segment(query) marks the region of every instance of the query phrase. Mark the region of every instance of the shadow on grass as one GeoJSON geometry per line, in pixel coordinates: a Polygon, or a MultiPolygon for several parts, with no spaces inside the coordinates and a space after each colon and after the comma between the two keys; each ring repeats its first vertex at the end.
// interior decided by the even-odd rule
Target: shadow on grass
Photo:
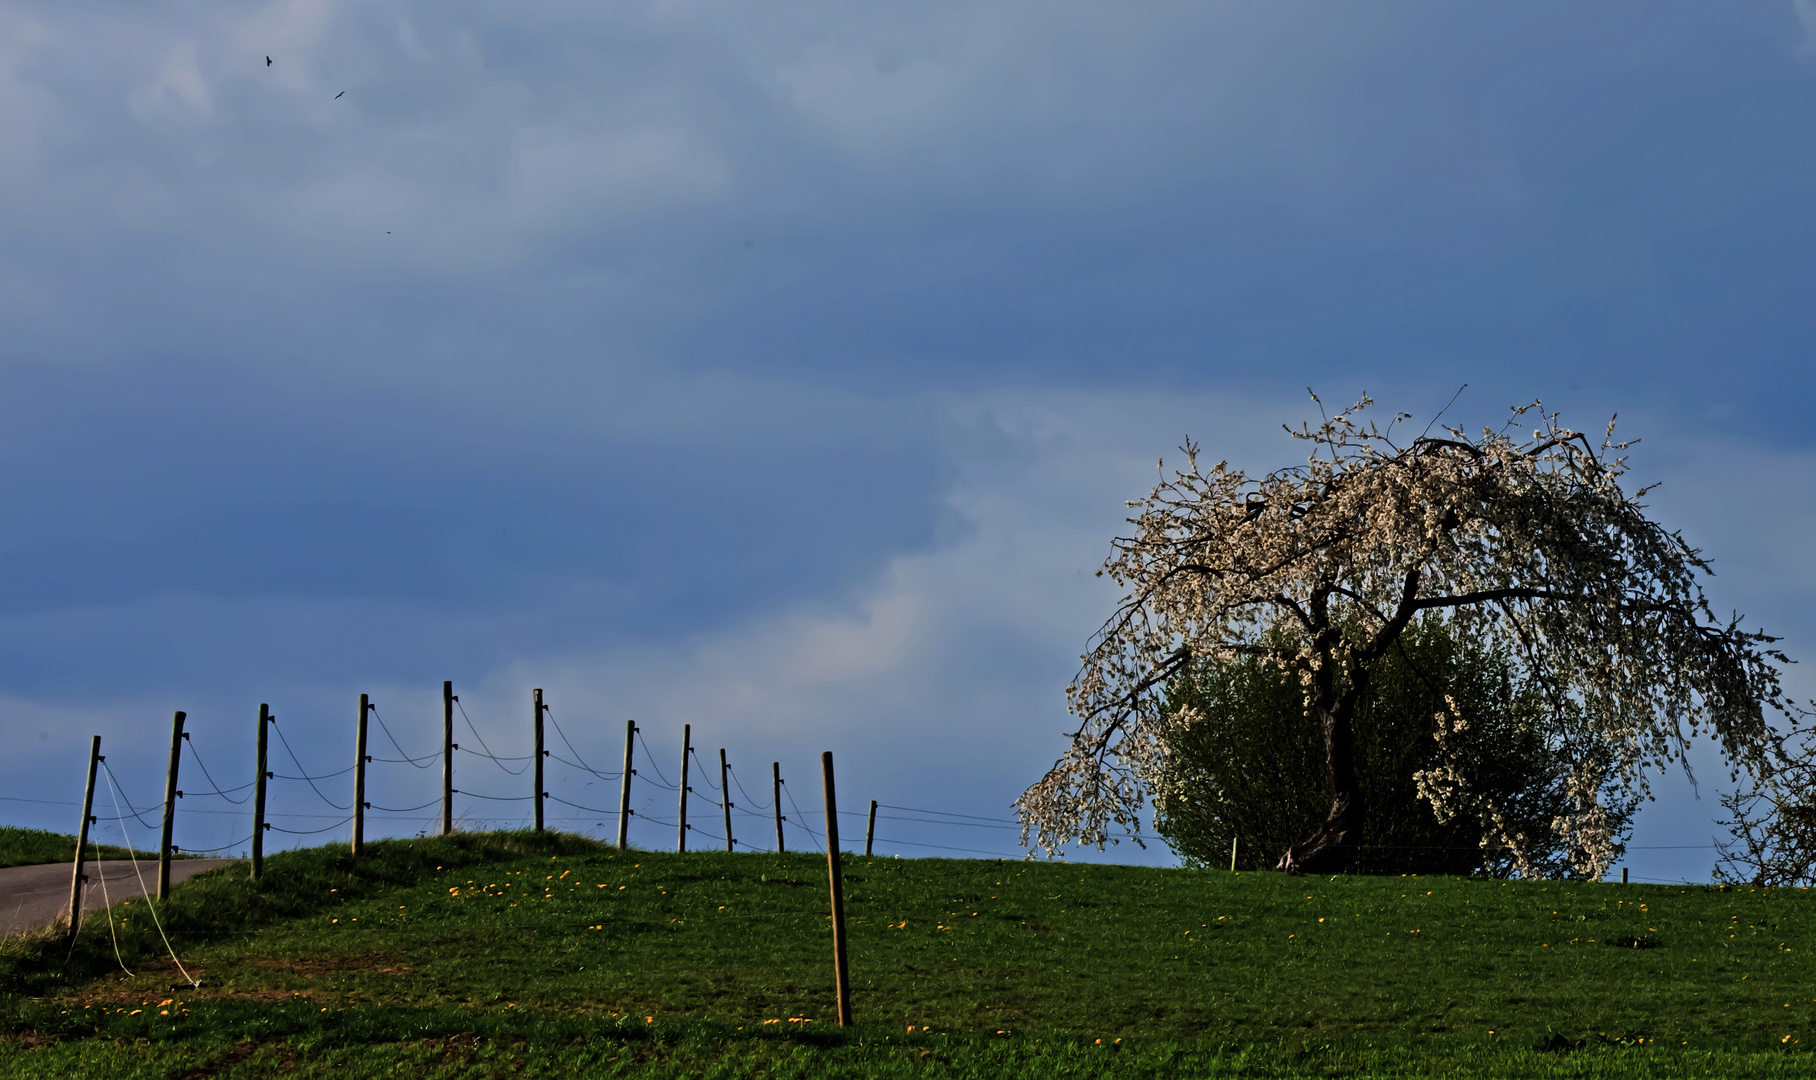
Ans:
{"type": "Polygon", "coordinates": [[[486,1077],[703,1075],[811,1080],[939,1076],[1002,1080],[1345,1076],[1545,1077],[1593,1080],[1740,1075],[1775,1078],[1810,1075],[1811,1056],[1749,1041],[1710,1046],[1642,1048],[1601,1043],[1535,1047],[1459,1039],[1386,1037],[1307,1042],[1219,1038],[1100,1040],[1061,1034],[1004,1037],[941,1031],[907,1033],[893,1026],[754,1028],[696,1020],[648,1022],[642,1017],[606,1019],[496,1010],[324,1008],[309,1000],[285,1006],[228,1000],[179,1005],[58,1010],[50,1004],[34,1004],[16,1013],[11,1037],[0,1041],[20,1064],[35,1055],[29,1075],[85,1073],[82,1064],[101,1066],[108,1077],[284,1073],[292,1077],[464,1076],[486,1077]]]}
{"type": "Polygon", "coordinates": [[[418,882],[441,869],[540,856],[584,855],[608,850],[601,842],[573,834],[524,830],[372,842],[357,860],[342,846],[286,851],[267,858],[260,881],[250,881],[249,864],[236,864],[201,874],[173,888],[169,902],[157,907],[154,921],[149,900],[114,907],[110,912],[88,912],[73,948],[58,927],[0,942],[0,994],[39,996],[73,982],[167,955],[158,925],[180,955],[184,948],[418,882]]]}

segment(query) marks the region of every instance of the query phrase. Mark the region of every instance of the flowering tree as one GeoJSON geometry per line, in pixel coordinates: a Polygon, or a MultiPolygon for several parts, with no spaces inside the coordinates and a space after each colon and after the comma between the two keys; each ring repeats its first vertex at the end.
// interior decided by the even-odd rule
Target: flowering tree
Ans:
{"type": "MultiPolygon", "coordinates": [[[[1700,587],[1709,564],[1678,535],[1647,518],[1643,504],[1621,488],[1627,444],[1613,442],[1613,422],[1599,444],[1530,406],[1516,408],[1506,427],[1471,438],[1458,428],[1400,443],[1363,416],[1368,398],[1332,418],[1288,432],[1312,446],[1308,464],[1252,479],[1222,462],[1206,471],[1188,442],[1186,467],[1133,504],[1132,535],[1117,539],[1103,569],[1126,593],[1093,641],[1066,696],[1079,725],[1063,758],[1016,802],[1025,843],[1053,853],[1069,841],[1104,845],[1113,826],[1137,833],[1146,796],[1164,775],[1169,735],[1186,719],[1164,707],[1166,683],[1196,662],[1258,657],[1294,674],[1321,731],[1330,808],[1321,829],[1279,856],[1286,871],[1334,871],[1350,863],[1365,808],[1357,778],[1353,718],[1373,672],[1412,620],[1427,612],[1444,617],[1463,638],[1505,644],[1551,710],[1564,739],[1613,751],[1567,755],[1570,810],[1551,825],[1571,842],[1580,873],[1597,878],[1612,858],[1610,826],[1597,795],[1609,778],[1596,763],[1611,761],[1621,783],[1643,794],[1647,769],[1685,761],[1686,741],[1707,729],[1736,766],[1769,773],[1773,733],[1766,712],[1790,716],[1781,694],[1773,638],[1714,619],[1700,587]],[[1531,412],[1539,421],[1530,438],[1517,428],[1531,412]]],[[[1523,846],[1490,798],[1470,786],[1470,763],[1456,736],[1470,719],[1449,706],[1433,718],[1442,764],[1419,773],[1418,789],[1440,815],[1472,814],[1516,856],[1523,846]]]]}
{"type": "Polygon", "coordinates": [[[1715,872],[1715,879],[1729,883],[1779,887],[1816,885],[1816,733],[1804,729],[1787,733],[1782,746],[1781,762],[1771,773],[1750,775],[1742,785],[1722,796],[1720,802],[1730,817],[1717,823],[1730,828],[1729,841],[1717,843],[1720,853],[1715,872]]]}

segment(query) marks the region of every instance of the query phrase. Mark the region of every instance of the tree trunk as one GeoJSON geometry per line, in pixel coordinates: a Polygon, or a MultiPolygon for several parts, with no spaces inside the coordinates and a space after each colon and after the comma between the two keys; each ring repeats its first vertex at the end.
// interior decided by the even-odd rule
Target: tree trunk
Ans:
{"type": "Polygon", "coordinates": [[[1332,804],[1325,823],[1311,838],[1290,847],[1279,860],[1276,868],[1289,874],[1342,872],[1355,861],[1365,808],[1356,768],[1353,717],[1366,685],[1366,672],[1357,670],[1350,688],[1334,702],[1319,704],[1318,712],[1324,737],[1328,788],[1332,804]]]}

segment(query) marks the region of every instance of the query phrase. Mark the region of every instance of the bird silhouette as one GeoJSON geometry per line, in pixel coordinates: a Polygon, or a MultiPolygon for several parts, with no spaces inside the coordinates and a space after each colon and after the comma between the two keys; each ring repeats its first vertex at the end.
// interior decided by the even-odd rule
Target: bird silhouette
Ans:
{"type": "Polygon", "coordinates": [[[266,59],[267,67],[272,66],[273,61],[271,57],[267,55],[266,59]]]}
{"type": "Polygon", "coordinates": [[[335,99],[338,99],[339,97],[344,95],[345,91],[343,90],[335,96],[335,99]]]}

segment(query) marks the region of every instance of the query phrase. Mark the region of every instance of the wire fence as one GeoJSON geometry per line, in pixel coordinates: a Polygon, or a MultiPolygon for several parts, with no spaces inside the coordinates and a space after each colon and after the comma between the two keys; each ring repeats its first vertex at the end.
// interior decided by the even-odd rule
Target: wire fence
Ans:
{"type": "MultiPolygon", "coordinates": [[[[311,770],[274,716],[268,722],[293,773],[269,769],[265,829],[302,842],[348,831],[356,817],[353,800],[338,801],[330,784],[346,783],[351,796],[354,772],[364,767],[367,797],[358,812],[380,831],[401,827],[427,836],[451,818],[457,828],[526,826],[535,819],[610,838],[621,834],[646,851],[674,845],[682,831],[689,849],[718,844],[745,851],[826,851],[822,814],[804,811],[783,778],[776,776],[766,799],[754,795],[730,760],[721,771],[693,745],[685,753],[686,785],[666,773],[658,762],[658,750],[633,723],[626,752],[630,773],[595,768],[546,703],[537,715],[551,726],[562,750],[543,750],[544,757],[497,754],[456,695],[447,699],[480,749],[464,748],[442,733],[440,749],[412,754],[372,704],[368,710],[397,757],[373,755],[343,768],[311,770]],[[452,778],[458,763],[478,758],[491,762],[506,776],[525,785],[517,794],[451,786],[452,804],[437,796],[397,807],[372,793],[419,791],[425,778],[388,774],[377,766],[407,766],[410,772],[432,771],[438,763],[452,778]],[[533,790],[525,779],[534,765],[542,790],[533,790]]],[[[851,804],[840,812],[841,847],[887,855],[1023,857],[1022,824],[1013,818],[880,802],[851,804]]],[[[193,824],[183,834],[211,834],[171,848],[185,857],[244,853],[252,836],[236,837],[258,780],[226,787],[201,753],[193,732],[184,732],[181,761],[198,769],[208,788],[176,792],[173,821],[193,824]]],[[[111,767],[106,768],[115,814],[95,816],[95,836],[161,828],[165,803],[132,801],[111,767]]],[[[1702,844],[1625,845],[1626,852],[1721,852],[1714,841],[1702,844]]],[[[0,801],[48,806],[76,806],[74,801],[0,795],[0,801]]],[[[1629,880],[1664,883],[1673,879],[1635,876],[1629,880]]],[[[1142,834],[1136,840],[1164,843],[1159,837],[1142,834]]]]}
{"type": "MultiPolygon", "coordinates": [[[[663,846],[647,829],[678,830],[680,786],[658,763],[656,750],[637,728],[632,732],[632,805],[623,808],[621,790],[611,798],[585,799],[583,789],[624,783],[625,773],[594,767],[550,708],[544,711],[564,753],[547,751],[548,762],[574,771],[564,779],[581,781],[582,792],[544,791],[548,802],[578,813],[544,815],[544,821],[616,832],[621,811],[628,810],[626,825],[641,847],[663,846]]],[[[786,846],[824,852],[824,831],[813,826],[784,783],[776,786],[780,796],[755,797],[729,762],[725,774],[737,796],[730,804],[713,766],[696,748],[690,748],[690,820],[685,830],[695,843],[725,844],[722,813],[733,815],[732,847],[741,850],[776,850],[775,827],[780,820],[786,846]],[[777,797],[786,804],[778,814],[777,797]]],[[[323,785],[348,779],[360,763],[336,769],[311,769],[276,716],[267,719],[289,771],[269,767],[264,827],[272,833],[301,838],[320,837],[347,829],[353,820],[352,801],[337,799],[323,785]],[[285,784],[318,810],[296,805],[285,784]]],[[[514,779],[528,774],[534,755],[507,755],[496,752],[457,696],[451,702],[480,750],[451,742],[439,751],[412,753],[373,704],[369,714],[396,756],[368,754],[367,795],[380,788],[373,773],[379,765],[405,765],[419,771],[431,770],[451,753],[463,760],[485,759],[514,779]]],[[[197,747],[194,730],[183,733],[182,766],[194,765],[208,786],[179,792],[173,820],[247,819],[257,781],[227,786],[197,747]]],[[[537,793],[510,794],[455,786],[454,819],[463,826],[482,821],[502,825],[527,825],[530,814],[480,815],[474,803],[510,805],[533,802],[537,793]]],[[[442,819],[443,798],[436,797],[404,806],[366,799],[363,818],[376,824],[421,824],[425,833],[442,819]]],[[[97,836],[132,826],[153,831],[162,825],[163,802],[136,802],[121,793],[115,815],[97,815],[97,836]]],[[[253,838],[205,829],[232,838],[213,843],[172,843],[172,853],[192,857],[244,853],[253,838]]],[[[882,837],[881,843],[930,850],[981,850],[882,837]]],[[[77,805],[74,801],[0,796],[0,800],[50,806],[77,805]]],[[[938,824],[944,819],[927,812],[919,820],[938,824]]]]}

